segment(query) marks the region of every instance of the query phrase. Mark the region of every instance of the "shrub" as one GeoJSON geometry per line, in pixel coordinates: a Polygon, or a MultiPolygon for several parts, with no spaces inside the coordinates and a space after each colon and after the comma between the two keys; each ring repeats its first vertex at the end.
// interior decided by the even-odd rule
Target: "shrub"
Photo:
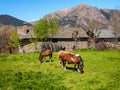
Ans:
{"type": "Polygon", "coordinates": [[[100,50],[104,50],[108,49],[107,44],[104,42],[98,42],[95,46],[96,49],[100,50]]]}

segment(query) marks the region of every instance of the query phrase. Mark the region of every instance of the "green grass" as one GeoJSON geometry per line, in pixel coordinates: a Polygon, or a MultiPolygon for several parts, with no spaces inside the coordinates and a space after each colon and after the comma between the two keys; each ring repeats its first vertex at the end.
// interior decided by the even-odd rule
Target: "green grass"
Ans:
{"type": "MultiPolygon", "coordinates": [[[[85,73],[81,74],[78,72],[72,72],[74,71],[67,69],[65,72],[62,68],[62,64],[58,64],[58,59],[57,52],[54,52],[53,55],[52,62],[44,62],[40,64],[38,63],[38,59],[39,53],[35,53],[15,54],[12,55],[8,54],[1,54],[0,57],[0,90],[120,90],[120,51],[113,51],[109,50],[105,51],[89,50],[79,50],[72,53],[79,53],[83,59],[84,63],[84,72],[85,73]]],[[[66,65],[69,67],[73,67],[73,65],[66,65]]],[[[47,58],[46,58],[47,60],[49,59],[47,58]]]]}

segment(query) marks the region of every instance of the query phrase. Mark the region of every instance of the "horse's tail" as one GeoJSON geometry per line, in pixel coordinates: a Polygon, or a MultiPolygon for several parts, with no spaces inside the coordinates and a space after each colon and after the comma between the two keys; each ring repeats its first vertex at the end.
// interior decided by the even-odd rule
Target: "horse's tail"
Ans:
{"type": "Polygon", "coordinates": [[[52,59],[53,52],[52,50],[50,56],[52,59]]]}
{"type": "Polygon", "coordinates": [[[52,54],[54,53],[51,53],[51,59],[53,55],[52,54]]]}

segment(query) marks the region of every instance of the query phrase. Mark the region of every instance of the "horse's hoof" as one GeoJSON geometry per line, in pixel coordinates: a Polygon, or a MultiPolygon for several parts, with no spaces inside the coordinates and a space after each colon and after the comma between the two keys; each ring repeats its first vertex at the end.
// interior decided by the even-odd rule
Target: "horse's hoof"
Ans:
{"type": "Polygon", "coordinates": [[[63,63],[58,61],[59,64],[61,64],[63,63]]]}
{"type": "Polygon", "coordinates": [[[42,63],[39,61],[38,59],[38,63],[42,63]]]}
{"type": "Polygon", "coordinates": [[[66,68],[63,69],[66,71],[66,68]]]}
{"type": "Polygon", "coordinates": [[[83,73],[84,73],[84,71],[80,72],[83,73]]]}
{"type": "Polygon", "coordinates": [[[66,71],[66,68],[62,66],[62,69],[66,71]]]}

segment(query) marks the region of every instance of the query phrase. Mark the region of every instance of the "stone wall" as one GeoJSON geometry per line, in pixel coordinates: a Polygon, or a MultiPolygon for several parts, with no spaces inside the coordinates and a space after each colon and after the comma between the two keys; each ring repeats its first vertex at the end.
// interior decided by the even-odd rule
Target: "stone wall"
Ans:
{"type": "MultiPolygon", "coordinates": [[[[56,42],[39,42],[35,44],[36,43],[32,43],[21,47],[19,47],[19,52],[22,53],[35,52],[40,52],[42,50],[48,49],[52,49],[54,51],[58,51],[61,49],[61,45],[62,46],[66,47],[66,50],[72,50],[72,49],[75,44],[75,42],[73,41],[60,41],[56,42]]],[[[80,41],[78,42],[77,43],[77,48],[84,49],[82,48],[87,48],[87,41],[80,41]]]]}
{"type": "MultiPolygon", "coordinates": [[[[66,50],[72,50],[73,46],[75,45],[75,41],[61,41],[63,42],[59,42],[57,43],[61,46],[65,46],[66,48],[66,50]]],[[[82,48],[87,48],[87,41],[80,41],[78,42],[77,43],[77,48],[84,49],[82,48]]]]}

